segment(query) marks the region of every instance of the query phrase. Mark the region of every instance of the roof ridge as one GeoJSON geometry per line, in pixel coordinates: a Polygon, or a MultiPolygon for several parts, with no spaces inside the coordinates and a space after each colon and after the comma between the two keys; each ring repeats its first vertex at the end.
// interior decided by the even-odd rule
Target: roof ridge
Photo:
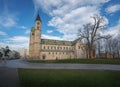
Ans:
{"type": "MultiPolygon", "coordinates": [[[[62,40],[50,39],[46,39],[42,38],[42,40],[48,40],[59,41],[66,41],[68,40],[62,40]]],[[[73,42],[74,41],[67,41],[69,42],[73,42]]]]}

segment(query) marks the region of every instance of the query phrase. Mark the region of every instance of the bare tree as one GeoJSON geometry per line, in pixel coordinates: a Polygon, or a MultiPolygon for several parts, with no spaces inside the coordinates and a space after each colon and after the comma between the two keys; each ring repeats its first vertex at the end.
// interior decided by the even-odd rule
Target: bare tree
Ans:
{"type": "Polygon", "coordinates": [[[8,52],[9,54],[10,50],[8,46],[6,46],[6,48],[4,50],[5,56],[9,57],[8,52]]]}
{"type": "Polygon", "coordinates": [[[112,51],[111,47],[112,43],[112,38],[108,38],[110,39],[105,39],[104,42],[104,52],[106,55],[106,58],[111,58],[112,51]],[[108,53],[109,55],[108,57],[107,55],[108,53]]]}
{"type": "Polygon", "coordinates": [[[104,36],[106,35],[101,35],[100,30],[101,32],[101,30],[106,28],[106,24],[104,23],[105,21],[104,17],[103,17],[96,15],[92,16],[94,17],[90,17],[95,21],[93,23],[89,23],[82,26],[84,27],[80,29],[79,28],[78,35],[80,39],[84,39],[86,43],[87,49],[88,58],[93,58],[94,56],[95,47],[95,43],[98,39],[99,40],[103,38],[107,38],[111,36],[108,35],[104,36]]]}
{"type": "Polygon", "coordinates": [[[102,41],[103,43],[102,39],[97,41],[96,42],[96,48],[95,48],[97,51],[97,57],[100,58],[101,57],[102,47],[103,49],[103,45],[102,41]]]}
{"type": "Polygon", "coordinates": [[[109,53],[109,59],[110,57],[113,58],[119,58],[120,52],[120,43],[119,39],[115,38],[111,38],[107,40],[106,40],[105,44],[106,48],[105,46],[105,52],[108,53],[109,53]]]}
{"type": "MultiPolygon", "coordinates": [[[[120,57],[120,33],[117,38],[118,42],[117,43],[117,53],[119,59],[120,57]]],[[[120,30],[119,29],[119,31],[120,31],[120,30]]]]}

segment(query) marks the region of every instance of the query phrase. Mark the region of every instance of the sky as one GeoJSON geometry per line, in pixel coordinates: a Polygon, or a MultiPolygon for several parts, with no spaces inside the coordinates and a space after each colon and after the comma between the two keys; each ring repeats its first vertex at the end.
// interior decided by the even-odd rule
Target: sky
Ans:
{"type": "Polygon", "coordinates": [[[84,24],[91,22],[92,22],[91,16],[92,16],[95,14],[97,14],[104,17],[105,19],[105,23],[107,24],[107,28],[105,32],[104,30],[104,34],[110,34],[116,36],[119,34],[120,34],[120,0],[0,0],[0,47],[4,47],[8,45],[11,49],[15,49],[16,50],[22,48],[27,48],[29,47],[29,43],[30,31],[33,26],[34,28],[35,23],[35,19],[37,14],[39,13],[40,16],[42,21],[42,34],[42,38],[46,39],[65,40],[71,41],[77,39],[78,37],[77,35],[78,31],[83,25],[84,24]]]}

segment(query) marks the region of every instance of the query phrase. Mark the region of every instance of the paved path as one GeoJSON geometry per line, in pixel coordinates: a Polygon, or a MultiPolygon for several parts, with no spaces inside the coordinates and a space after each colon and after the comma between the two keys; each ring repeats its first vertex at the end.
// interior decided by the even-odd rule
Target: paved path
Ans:
{"type": "Polygon", "coordinates": [[[7,66],[5,67],[14,68],[24,68],[39,69],[91,69],[106,70],[120,70],[120,65],[115,65],[101,64],[63,64],[65,63],[61,64],[51,64],[37,63],[31,63],[23,61],[20,59],[16,60],[10,60],[6,62],[8,63],[4,64],[0,63],[0,67],[7,66]]]}
{"type": "Polygon", "coordinates": [[[17,71],[17,69],[13,68],[0,67],[0,87],[19,87],[19,79],[17,71]]]}

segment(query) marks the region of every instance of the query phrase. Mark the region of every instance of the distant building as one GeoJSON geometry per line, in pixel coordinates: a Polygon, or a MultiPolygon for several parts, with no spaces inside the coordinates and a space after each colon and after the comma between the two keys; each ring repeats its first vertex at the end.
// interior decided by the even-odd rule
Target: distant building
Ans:
{"type": "Polygon", "coordinates": [[[21,57],[28,57],[29,55],[29,49],[22,48],[18,50],[20,54],[21,57]]]}
{"type": "Polygon", "coordinates": [[[65,41],[59,40],[43,39],[41,37],[41,20],[39,16],[39,14],[38,14],[35,21],[35,27],[32,27],[30,34],[29,52],[29,59],[38,60],[52,60],[59,59],[78,58],[86,58],[86,54],[85,52],[87,51],[83,50],[84,48],[84,44],[78,39],[74,41],[65,41]]]}
{"type": "Polygon", "coordinates": [[[108,52],[107,53],[101,52],[103,53],[100,53],[98,57],[101,58],[112,58],[112,53],[108,52]]]}
{"type": "Polygon", "coordinates": [[[9,57],[9,59],[13,59],[20,58],[20,56],[19,52],[18,52],[14,50],[12,51],[11,51],[8,53],[9,57]]]}

